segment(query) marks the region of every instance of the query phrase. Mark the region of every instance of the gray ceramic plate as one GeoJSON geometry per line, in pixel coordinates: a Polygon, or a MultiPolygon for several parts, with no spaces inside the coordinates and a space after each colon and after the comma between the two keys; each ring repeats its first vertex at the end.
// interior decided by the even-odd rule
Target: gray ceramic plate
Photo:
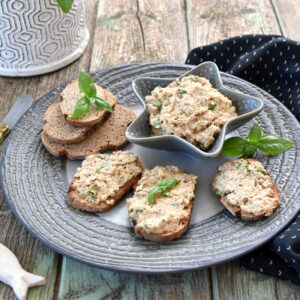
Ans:
{"type": "Polygon", "coordinates": [[[263,108],[263,102],[258,98],[233,90],[227,88],[223,85],[219,70],[216,64],[212,62],[204,62],[180,76],[196,75],[208,79],[212,85],[231,100],[236,109],[237,116],[225,123],[215,141],[214,145],[208,151],[203,151],[185,140],[179,137],[173,135],[151,136],[151,127],[149,123],[149,114],[145,102],[145,97],[151,94],[152,90],[158,85],[164,87],[174,81],[174,78],[162,78],[140,77],[134,80],[132,84],[133,90],[136,95],[139,99],[143,107],[143,111],[139,116],[128,128],[126,132],[127,139],[132,143],[146,147],[171,151],[180,151],[194,155],[201,159],[203,157],[215,157],[219,155],[222,149],[224,143],[225,135],[231,132],[256,116],[263,108]]]}
{"type": "MultiPolygon", "coordinates": [[[[180,271],[200,268],[235,258],[252,250],[267,241],[277,233],[295,216],[300,206],[300,191],[299,187],[300,169],[299,125],[295,118],[273,97],[256,87],[240,79],[226,74],[222,74],[223,84],[230,88],[262,99],[265,105],[264,109],[255,119],[265,131],[275,133],[285,138],[294,140],[298,139],[297,146],[281,155],[267,157],[262,155],[256,156],[266,167],[282,191],[281,204],[275,215],[262,221],[247,223],[231,216],[219,203],[217,199],[210,191],[210,181],[217,165],[225,161],[223,157],[198,159],[185,153],[154,150],[133,145],[126,146],[138,154],[147,169],[159,164],[163,165],[174,164],[187,171],[199,175],[195,201],[190,228],[182,238],[167,244],[158,244],[136,238],[129,224],[124,200],[117,206],[107,213],[88,214],[69,208],[65,201],[68,184],[80,162],[52,158],[43,147],[40,140],[40,134],[43,121],[43,114],[49,105],[59,101],[59,94],[64,86],[58,87],[44,96],[24,115],[10,135],[5,145],[1,165],[1,176],[3,189],[6,199],[14,213],[28,230],[41,241],[58,252],[79,261],[107,269],[134,272],[155,273],[180,271]]],[[[190,66],[156,63],[119,66],[101,70],[92,74],[96,82],[116,94],[120,103],[130,107],[139,113],[142,109],[140,103],[133,93],[131,87],[132,80],[140,76],[169,78],[179,76],[188,70],[190,66]]],[[[250,122],[238,129],[237,134],[245,136],[252,124],[250,122]]]]}

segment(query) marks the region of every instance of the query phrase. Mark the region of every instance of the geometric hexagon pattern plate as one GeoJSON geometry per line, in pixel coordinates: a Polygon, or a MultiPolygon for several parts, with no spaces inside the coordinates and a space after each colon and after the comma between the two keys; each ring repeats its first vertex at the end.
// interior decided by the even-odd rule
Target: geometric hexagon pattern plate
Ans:
{"type": "MultiPolygon", "coordinates": [[[[268,156],[258,153],[255,158],[261,161],[281,190],[281,204],[273,216],[256,222],[246,222],[232,216],[224,209],[210,190],[210,181],[217,165],[225,161],[222,157],[206,159],[197,159],[184,153],[154,150],[131,145],[125,147],[138,154],[147,169],[159,164],[173,164],[198,176],[196,196],[190,227],[183,237],[170,243],[160,244],[136,238],[129,223],[124,200],[109,212],[103,213],[87,213],[71,209],[65,202],[69,182],[80,162],[54,158],[44,148],[40,139],[41,128],[43,124],[43,115],[50,104],[59,102],[59,95],[66,84],[60,86],[45,95],[27,111],[10,134],[4,147],[1,164],[1,180],[5,197],[14,213],[23,225],[38,239],[56,251],[78,261],[111,270],[146,273],[158,273],[182,271],[196,269],[227,261],[242,255],[256,248],[269,240],[287,225],[300,209],[300,129],[299,124],[290,112],[275,98],[252,84],[230,75],[221,73],[224,86],[262,99],[265,106],[263,110],[255,119],[265,132],[276,134],[284,138],[296,141],[296,146],[281,155],[268,156]]],[[[139,76],[150,77],[177,77],[189,70],[191,66],[176,64],[154,63],[137,63],[107,68],[92,73],[95,82],[114,93],[117,97],[119,103],[129,107],[138,113],[141,111],[141,105],[131,89],[131,81],[139,76]]],[[[252,125],[253,121],[242,126],[232,134],[245,136],[252,125]]]]}

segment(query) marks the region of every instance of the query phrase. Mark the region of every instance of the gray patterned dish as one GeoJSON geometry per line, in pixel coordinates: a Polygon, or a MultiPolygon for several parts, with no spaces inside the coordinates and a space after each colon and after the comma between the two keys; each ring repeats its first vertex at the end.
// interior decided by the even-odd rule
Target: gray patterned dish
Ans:
{"type": "Polygon", "coordinates": [[[131,142],[146,147],[161,149],[172,151],[183,151],[201,157],[215,157],[220,154],[225,139],[225,135],[233,131],[253,118],[263,109],[263,102],[258,98],[229,89],[223,86],[221,77],[217,65],[212,62],[204,62],[179,77],[194,75],[200,76],[208,79],[214,87],[220,91],[224,95],[228,97],[236,108],[238,116],[225,123],[213,146],[207,151],[203,151],[190,143],[179,137],[173,135],[151,136],[151,127],[149,123],[149,114],[145,102],[145,97],[151,94],[151,91],[158,85],[165,87],[175,79],[173,78],[159,78],[141,77],[134,80],[132,84],[133,90],[143,106],[143,111],[139,116],[128,128],[126,132],[126,137],[131,142]]]}
{"type": "MultiPolygon", "coordinates": [[[[298,212],[300,205],[300,145],[299,141],[300,129],[298,122],[284,106],[266,92],[242,80],[227,74],[221,74],[224,85],[233,90],[238,90],[264,101],[265,108],[255,119],[265,131],[275,133],[285,138],[295,140],[297,146],[282,154],[274,156],[257,156],[270,173],[282,192],[281,205],[272,217],[257,222],[247,223],[231,216],[223,207],[210,190],[210,182],[217,165],[225,161],[222,157],[209,159],[196,157],[185,153],[150,149],[131,144],[127,148],[138,154],[147,169],[159,164],[163,165],[174,164],[184,170],[198,175],[198,181],[190,228],[182,238],[167,244],[159,244],[140,239],[135,236],[128,219],[125,201],[121,202],[109,212],[92,214],[77,211],[69,207],[65,202],[68,184],[80,162],[53,158],[43,147],[40,140],[41,127],[43,123],[43,114],[49,105],[59,101],[59,94],[64,87],[64,84],[43,96],[20,120],[9,136],[4,147],[1,164],[1,181],[4,194],[13,212],[24,226],[38,239],[59,253],[82,262],[111,270],[146,273],[172,272],[196,269],[223,262],[235,258],[252,250],[266,242],[286,226],[298,212]]],[[[140,114],[143,108],[131,89],[131,81],[140,76],[167,78],[179,76],[192,67],[186,65],[154,63],[118,66],[101,70],[92,74],[96,82],[116,94],[120,103],[130,107],[140,114]]],[[[234,134],[245,136],[252,124],[248,122],[237,130],[234,134]]]]}

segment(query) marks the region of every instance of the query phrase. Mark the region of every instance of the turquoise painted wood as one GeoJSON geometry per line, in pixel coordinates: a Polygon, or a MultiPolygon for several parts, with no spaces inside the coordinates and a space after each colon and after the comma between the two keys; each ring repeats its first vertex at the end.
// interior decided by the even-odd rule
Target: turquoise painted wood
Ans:
{"type": "Polygon", "coordinates": [[[64,258],[62,266],[58,299],[62,300],[69,299],[94,300],[103,299],[192,299],[211,299],[210,286],[209,270],[202,270],[177,274],[163,275],[143,275],[120,273],[113,272],[99,269],[64,258]]]}

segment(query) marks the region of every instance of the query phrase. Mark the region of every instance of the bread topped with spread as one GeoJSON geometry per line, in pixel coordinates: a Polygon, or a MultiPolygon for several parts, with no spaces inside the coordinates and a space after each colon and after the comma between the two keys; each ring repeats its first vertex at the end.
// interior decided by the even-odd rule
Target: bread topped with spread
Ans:
{"type": "MultiPolygon", "coordinates": [[[[76,119],[71,119],[70,117],[74,111],[75,105],[78,99],[82,98],[84,95],[80,90],[78,84],[78,80],[74,80],[67,85],[65,89],[61,93],[61,98],[60,107],[63,114],[69,124],[77,126],[92,126],[103,121],[104,119],[109,113],[107,110],[100,110],[94,105],[92,105],[88,113],[76,119]]],[[[95,84],[95,87],[97,91],[97,96],[103,99],[109,103],[111,107],[114,107],[117,101],[116,97],[110,92],[95,84]]]]}
{"type": "Polygon", "coordinates": [[[196,176],[184,172],[174,166],[157,166],[151,170],[145,170],[141,178],[135,187],[134,196],[127,201],[129,216],[131,222],[137,235],[151,241],[162,242],[167,242],[181,237],[187,229],[190,221],[195,194],[196,176]]]}
{"type": "Polygon", "coordinates": [[[240,217],[245,220],[258,220],[272,215],[280,203],[280,191],[268,173],[259,161],[252,159],[237,159],[225,163],[218,167],[218,173],[213,177],[212,184],[212,188],[216,195],[220,197],[220,200],[227,209],[233,214],[240,217]]]}
{"type": "Polygon", "coordinates": [[[70,185],[67,201],[69,205],[76,209],[92,212],[102,212],[110,209],[117,204],[126,193],[130,190],[140,177],[143,170],[142,164],[136,155],[128,151],[116,151],[111,153],[90,155],[86,157],[82,164],[82,168],[78,168],[70,185]]]}

